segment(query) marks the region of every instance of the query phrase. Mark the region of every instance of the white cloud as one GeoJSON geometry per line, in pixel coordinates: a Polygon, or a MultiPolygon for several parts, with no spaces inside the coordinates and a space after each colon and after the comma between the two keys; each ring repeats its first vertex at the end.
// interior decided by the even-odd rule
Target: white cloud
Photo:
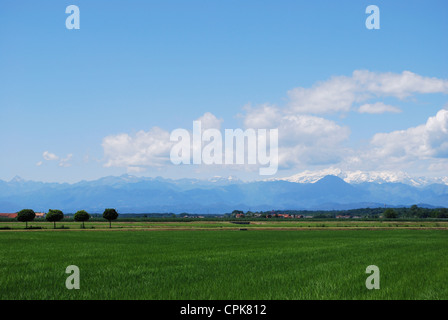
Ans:
{"type": "Polygon", "coordinates": [[[223,121],[222,119],[218,119],[216,116],[209,112],[206,112],[206,113],[197,119],[196,121],[201,121],[201,126],[202,130],[213,129],[217,129],[219,130],[223,121]]]}
{"type": "Polygon", "coordinates": [[[321,114],[339,112],[347,112],[352,110],[354,104],[365,102],[370,99],[385,97],[394,97],[399,99],[403,99],[414,94],[443,93],[448,93],[448,80],[435,78],[424,77],[408,71],[405,71],[400,74],[394,73],[378,73],[365,70],[355,70],[351,77],[343,76],[339,76],[333,77],[326,81],[316,83],[313,87],[309,88],[298,87],[288,91],[289,101],[288,108],[290,113],[306,113],[321,114]]]}
{"type": "Polygon", "coordinates": [[[374,135],[371,141],[373,148],[373,154],[378,158],[387,158],[400,161],[409,160],[436,158],[448,158],[448,110],[442,109],[434,117],[430,117],[425,124],[403,130],[395,131],[388,133],[379,133],[374,135]]]}
{"type": "Polygon", "coordinates": [[[281,109],[275,106],[269,105],[262,105],[256,109],[249,106],[245,108],[246,112],[244,120],[244,124],[246,128],[260,129],[272,129],[277,128],[279,135],[279,165],[282,167],[293,167],[299,165],[315,164],[334,163],[340,161],[344,151],[343,143],[347,140],[350,134],[349,128],[340,126],[333,121],[319,117],[308,115],[295,115],[287,114],[281,109]]]}
{"type": "Polygon", "coordinates": [[[67,158],[62,158],[59,163],[59,166],[62,167],[69,167],[72,165],[69,162],[73,156],[73,154],[69,154],[65,157],[67,158]]]}
{"type": "MultiPolygon", "coordinates": [[[[143,172],[148,167],[159,167],[171,164],[170,157],[171,148],[175,143],[170,140],[170,132],[157,127],[153,127],[147,132],[142,130],[138,132],[133,136],[126,133],[108,136],[103,139],[102,145],[106,162],[104,167],[126,167],[129,173],[143,172]]],[[[206,112],[196,120],[201,122],[201,126],[202,130],[214,128],[219,130],[223,120],[218,118],[210,112],[206,112]]]]}
{"type": "Polygon", "coordinates": [[[435,159],[432,161],[431,162],[427,168],[430,172],[435,173],[439,173],[439,175],[447,175],[448,162],[448,158],[443,159],[437,158],[439,159],[435,159]]]}
{"type": "MultiPolygon", "coordinates": [[[[49,161],[59,161],[58,165],[61,167],[70,167],[71,165],[69,162],[73,156],[73,154],[69,154],[64,158],[62,158],[53,153],[51,153],[48,151],[44,151],[42,157],[43,155],[44,160],[49,161]]],[[[40,161],[36,163],[36,166],[40,166],[44,163],[41,161],[40,161]]]]}
{"type": "MultiPolygon", "coordinates": [[[[283,168],[339,164],[347,166],[351,169],[371,166],[374,170],[384,166],[391,170],[418,161],[448,157],[447,110],[442,110],[424,124],[404,130],[375,134],[369,144],[356,148],[348,148],[345,144],[349,141],[350,129],[322,116],[329,113],[343,113],[351,111],[368,114],[397,113],[402,112],[399,108],[382,102],[381,98],[395,98],[401,100],[417,94],[440,93],[448,94],[448,80],[421,76],[408,71],[400,73],[380,73],[363,70],[356,70],[349,76],[336,76],[307,88],[300,87],[288,91],[289,100],[287,105],[281,108],[270,104],[265,104],[254,107],[249,105],[244,107],[243,124],[246,129],[278,129],[279,137],[279,165],[283,168]]],[[[170,133],[158,127],[154,127],[148,131],[140,131],[133,135],[122,133],[105,137],[102,144],[104,152],[106,167],[125,167],[130,172],[142,172],[148,167],[161,167],[171,164],[170,157],[171,147],[176,143],[170,141],[170,133]]],[[[223,120],[208,111],[196,120],[201,121],[202,130],[213,129],[221,130],[223,120]]],[[[440,161],[433,165],[434,171],[445,163],[440,161]]],[[[46,157],[51,158],[56,155],[47,153],[46,157]]],[[[244,166],[246,171],[252,168],[244,166]]]]}
{"type": "Polygon", "coordinates": [[[127,173],[139,173],[144,172],[148,169],[144,167],[132,166],[128,166],[127,169],[127,173]]]}
{"type": "Polygon", "coordinates": [[[387,105],[381,102],[376,102],[378,103],[369,104],[365,104],[359,107],[358,111],[359,113],[380,114],[387,112],[395,113],[399,113],[403,111],[402,110],[398,108],[393,106],[387,105]]]}
{"type": "Polygon", "coordinates": [[[275,124],[279,123],[283,115],[281,109],[275,106],[267,104],[264,104],[254,108],[250,105],[246,105],[243,109],[247,112],[243,115],[244,119],[244,126],[247,128],[272,128],[276,126],[275,124]]]}
{"type": "Polygon", "coordinates": [[[404,71],[400,74],[388,72],[386,73],[377,73],[364,70],[355,70],[352,77],[354,82],[356,82],[360,92],[372,93],[379,96],[389,96],[403,99],[413,94],[444,93],[448,93],[448,80],[420,76],[409,71],[404,71]]]}
{"type": "Polygon", "coordinates": [[[172,145],[169,132],[157,127],[154,127],[146,132],[142,130],[137,132],[134,136],[125,133],[107,136],[103,139],[102,146],[104,151],[104,155],[107,161],[104,167],[129,167],[129,170],[136,170],[135,167],[156,166],[161,166],[165,164],[169,161],[170,150],[172,145]]]}
{"type": "Polygon", "coordinates": [[[44,151],[43,154],[43,158],[48,161],[55,161],[59,160],[59,157],[56,155],[47,151],[44,151]]]}
{"type": "Polygon", "coordinates": [[[357,89],[356,82],[351,78],[339,76],[324,82],[320,82],[311,88],[306,88],[298,87],[287,92],[290,99],[289,106],[291,112],[304,113],[312,113],[319,114],[337,112],[345,112],[349,111],[352,105],[357,99],[357,89]]]}

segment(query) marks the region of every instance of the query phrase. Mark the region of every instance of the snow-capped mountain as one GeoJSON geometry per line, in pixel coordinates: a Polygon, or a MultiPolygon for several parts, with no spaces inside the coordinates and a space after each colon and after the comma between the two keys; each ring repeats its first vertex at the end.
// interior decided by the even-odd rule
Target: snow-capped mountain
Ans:
{"type": "Polygon", "coordinates": [[[97,180],[74,183],[50,183],[24,180],[18,178],[8,182],[0,180],[0,212],[16,212],[24,208],[30,208],[43,212],[49,208],[57,208],[69,214],[82,209],[92,213],[100,213],[106,208],[115,208],[121,213],[164,213],[168,212],[181,213],[185,212],[198,213],[226,213],[235,210],[287,210],[292,209],[325,210],[389,206],[410,206],[416,204],[424,206],[437,206],[448,207],[448,184],[413,185],[417,183],[426,183],[428,180],[418,180],[401,173],[346,172],[334,170],[328,171],[302,173],[289,178],[292,181],[259,181],[245,182],[227,177],[215,177],[209,180],[189,179],[167,179],[160,177],[136,177],[127,175],[104,177],[97,180]],[[375,183],[380,181],[395,182],[406,182],[410,184],[398,183],[375,183]]]}
{"type": "Polygon", "coordinates": [[[17,175],[13,177],[10,181],[10,182],[14,183],[18,183],[25,182],[25,180],[19,176],[18,177],[17,175]]]}
{"type": "Polygon", "coordinates": [[[240,182],[240,179],[236,177],[232,176],[225,177],[219,176],[215,176],[213,177],[208,179],[209,182],[220,182],[231,183],[240,182]]]}
{"type": "Polygon", "coordinates": [[[271,179],[272,180],[279,180],[300,183],[314,183],[328,175],[336,176],[351,184],[357,184],[365,182],[382,183],[401,183],[413,186],[425,186],[434,183],[436,183],[448,185],[448,176],[435,178],[421,177],[414,177],[404,172],[400,171],[344,171],[338,168],[330,168],[317,171],[305,171],[288,177],[271,179]]]}

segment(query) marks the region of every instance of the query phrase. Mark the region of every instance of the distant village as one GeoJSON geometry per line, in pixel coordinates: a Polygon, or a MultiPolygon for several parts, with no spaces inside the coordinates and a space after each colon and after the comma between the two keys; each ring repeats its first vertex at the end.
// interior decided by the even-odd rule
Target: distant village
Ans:
{"type": "MultiPolygon", "coordinates": [[[[243,220],[246,219],[353,219],[412,218],[423,219],[427,218],[444,219],[448,218],[448,208],[426,208],[413,205],[409,207],[398,207],[394,208],[388,207],[364,208],[345,210],[336,210],[328,211],[322,210],[318,211],[308,210],[281,210],[259,211],[254,212],[250,211],[234,210],[230,213],[222,214],[217,214],[177,213],[120,213],[120,220],[137,218],[166,219],[239,219],[243,220]]],[[[0,219],[13,219],[17,218],[17,213],[0,213],[0,219]]],[[[45,219],[47,213],[43,212],[36,212],[36,219],[45,219]]],[[[92,218],[101,218],[103,214],[97,213],[91,213],[92,218]]],[[[64,213],[64,216],[69,219],[74,216],[72,213],[64,213]]]]}
{"type": "MultiPolygon", "coordinates": [[[[18,213],[0,213],[0,217],[7,218],[13,218],[13,219],[17,218],[18,213]]],[[[38,218],[45,218],[46,213],[42,212],[35,212],[35,217],[38,218]]]]}

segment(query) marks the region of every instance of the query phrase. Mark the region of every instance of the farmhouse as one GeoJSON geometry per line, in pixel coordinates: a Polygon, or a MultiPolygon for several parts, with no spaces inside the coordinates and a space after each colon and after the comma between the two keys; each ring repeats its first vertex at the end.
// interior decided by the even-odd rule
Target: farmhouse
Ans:
{"type": "MultiPolygon", "coordinates": [[[[0,213],[0,217],[11,218],[15,218],[17,217],[17,213],[0,213]]],[[[36,212],[35,214],[36,218],[44,218],[46,214],[47,213],[41,212],[36,212]]]]}
{"type": "Polygon", "coordinates": [[[277,214],[277,217],[287,218],[291,218],[292,217],[288,214],[277,214]]]}
{"type": "Polygon", "coordinates": [[[17,213],[0,213],[0,217],[12,218],[16,218],[17,217],[17,213]]]}

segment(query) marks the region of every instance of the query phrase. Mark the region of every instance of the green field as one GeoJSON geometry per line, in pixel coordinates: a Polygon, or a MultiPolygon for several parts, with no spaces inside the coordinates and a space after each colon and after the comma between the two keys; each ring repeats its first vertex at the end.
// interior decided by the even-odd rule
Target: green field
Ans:
{"type": "MultiPolygon", "coordinates": [[[[248,224],[238,224],[234,222],[249,222],[247,221],[200,221],[202,220],[185,222],[183,221],[148,221],[143,220],[127,221],[119,220],[112,222],[113,229],[121,229],[126,230],[130,229],[155,230],[204,230],[208,229],[213,230],[219,229],[228,230],[239,230],[240,228],[259,229],[281,229],[294,230],[322,228],[339,229],[364,229],[368,228],[372,229],[385,228],[418,228],[448,229],[448,221],[431,221],[419,220],[415,221],[393,220],[375,220],[371,221],[355,220],[308,220],[304,219],[300,220],[293,219],[289,220],[268,220],[264,219],[260,220],[252,221],[248,224]]],[[[81,230],[81,223],[66,219],[56,223],[56,230],[60,229],[69,230],[81,230]]],[[[0,231],[17,230],[21,230],[25,229],[25,223],[20,223],[16,221],[0,221],[0,231]]],[[[109,223],[102,218],[98,221],[90,221],[85,223],[85,230],[109,229],[109,223]]],[[[51,221],[37,220],[28,223],[29,228],[36,228],[44,230],[51,230],[55,227],[51,221]]]]}
{"type": "Polygon", "coordinates": [[[240,299],[266,299],[270,300],[297,299],[448,299],[448,230],[383,229],[379,230],[261,230],[251,229],[244,231],[222,229],[185,231],[141,230],[137,228],[125,230],[100,230],[35,230],[21,231],[7,230],[0,232],[0,299],[201,299],[235,300],[240,299]],[[65,286],[66,275],[65,270],[68,265],[79,266],[81,289],[69,291],[65,286]],[[368,275],[365,271],[368,265],[377,265],[380,270],[380,290],[368,290],[364,284],[368,275]]]}

